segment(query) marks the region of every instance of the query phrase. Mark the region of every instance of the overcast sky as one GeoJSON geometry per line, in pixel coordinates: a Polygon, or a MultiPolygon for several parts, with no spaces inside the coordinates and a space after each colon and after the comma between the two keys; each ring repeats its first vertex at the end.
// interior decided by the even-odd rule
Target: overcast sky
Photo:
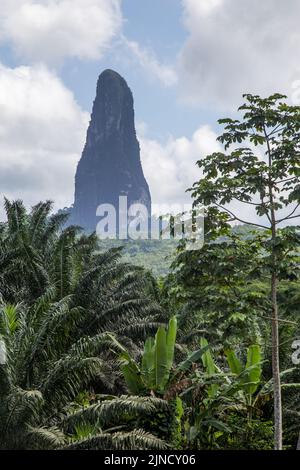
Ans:
{"type": "Polygon", "coordinates": [[[218,130],[216,119],[232,114],[241,101],[241,93],[252,92],[264,95],[279,92],[296,97],[300,88],[299,26],[300,4],[298,0],[160,0],[0,0],[0,195],[12,198],[22,198],[29,206],[43,199],[54,199],[56,208],[68,206],[73,202],[75,169],[83,147],[98,75],[106,68],[114,68],[126,79],[134,94],[137,130],[141,146],[144,171],[155,203],[181,202],[185,199],[185,190],[200,176],[194,162],[202,156],[219,148],[215,141],[218,130]]]}

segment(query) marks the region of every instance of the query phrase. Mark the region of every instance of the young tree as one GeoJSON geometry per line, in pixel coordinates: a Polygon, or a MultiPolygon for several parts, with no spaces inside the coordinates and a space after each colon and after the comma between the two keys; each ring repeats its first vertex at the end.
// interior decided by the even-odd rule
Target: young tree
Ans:
{"type": "Polygon", "coordinates": [[[201,250],[189,250],[179,247],[177,257],[171,266],[172,270],[164,282],[164,294],[171,303],[171,307],[180,309],[178,315],[180,335],[187,344],[196,346],[200,337],[204,335],[214,344],[226,347],[257,342],[270,329],[264,317],[269,315],[269,299],[267,299],[268,285],[265,279],[264,253],[261,244],[261,234],[251,229],[246,231],[238,229],[228,231],[226,237],[220,237],[216,240],[207,239],[201,250]]]}
{"type": "Polygon", "coordinates": [[[282,449],[282,417],[278,326],[279,322],[277,296],[279,266],[294,236],[298,240],[296,231],[290,231],[291,237],[281,237],[280,225],[288,224],[291,220],[300,217],[300,107],[287,105],[284,101],[286,97],[277,93],[265,99],[248,94],[243,96],[247,102],[238,109],[243,113],[242,120],[222,119],[218,122],[225,125],[225,132],[217,139],[224,145],[226,153],[216,152],[199,161],[198,166],[203,170],[203,178],[193,186],[193,195],[196,204],[204,204],[207,208],[207,218],[223,221],[225,214],[228,222],[235,221],[268,231],[269,239],[265,246],[269,252],[268,264],[270,272],[272,315],[271,313],[272,335],[272,365],[274,390],[275,449],[282,449]],[[230,203],[238,203],[252,209],[242,213],[234,209],[230,203]]]}

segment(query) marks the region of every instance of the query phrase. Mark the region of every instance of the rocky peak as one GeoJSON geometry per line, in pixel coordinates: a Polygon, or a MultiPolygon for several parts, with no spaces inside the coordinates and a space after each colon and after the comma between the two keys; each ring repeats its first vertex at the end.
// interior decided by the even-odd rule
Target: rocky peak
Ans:
{"type": "Polygon", "coordinates": [[[105,203],[113,204],[118,211],[119,195],[128,195],[128,205],[137,202],[141,202],[147,206],[149,213],[151,213],[151,198],[148,185],[143,174],[140,158],[140,149],[135,130],[133,99],[132,93],[125,80],[116,72],[112,70],[105,70],[99,77],[97,84],[96,98],[95,98],[85,146],[77,168],[75,180],[75,197],[74,208],[72,212],[72,222],[80,225],[89,230],[95,230],[97,222],[96,210],[99,205],[105,203]]]}

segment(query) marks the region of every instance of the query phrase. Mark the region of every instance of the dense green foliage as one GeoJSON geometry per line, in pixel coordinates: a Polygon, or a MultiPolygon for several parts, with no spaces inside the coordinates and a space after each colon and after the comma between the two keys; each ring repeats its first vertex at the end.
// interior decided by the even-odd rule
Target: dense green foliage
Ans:
{"type": "MultiPolygon", "coordinates": [[[[283,439],[283,449],[296,448],[300,429],[300,411],[299,398],[300,368],[291,358],[300,359],[293,342],[300,339],[299,322],[300,288],[299,253],[300,240],[298,226],[276,227],[275,233],[263,224],[231,226],[228,213],[215,205],[228,203],[235,197],[250,205],[261,188],[261,176],[270,184],[274,175],[292,175],[282,195],[272,187],[279,197],[274,203],[262,192],[256,208],[259,216],[266,216],[299,199],[298,170],[298,108],[281,105],[274,111],[280,97],[275,95],[267,100],[248,96],[251,108],[242,108],[246,113],[246,123],[225,119],[226,131],[221,140],[227,148],[250,137],[251,145],[263,145],[261,120],[273,126],[279,119],[284,128],[279,140],[273,141],[275,168],[264,166],[249,148],[240,148],[226,155],[221,153],[206,157],[199,165],[204,169],[204,177],[194,185],[194,198],[207,204],[205,244],[201,249],[186,251],[184,239],[176,248],[174,239],[166,243],[146,241],[127,242],[123,250],[119,243],[99,241],[94,234],[83,234],[79,227],[65,227],[67,215],[62,212],[51,216],[51,202],[39,203],[28,212],[21,201],[5,201],[7,222],[0,224],[0,449],[267,449],[278,448],[278,423],[274,417],[274,399],[280,383],[283,439]],[[278,334],[279,380],[274,383],[274,291],[276,295],[276,327],[278,334]]],[[[279,127],[274,134],[278,138],[279,127]]]]}
{"type": "Polygon", "coordinates": [[[266,255],[266,261],[270,282],[270,315],[271,325],[272,371],[274,383],[274,407],[275,449],[281,450],[283,445],[282,426],[282,400],[280,370],[280,352],[278,294],[278,287],[282,266],[286,261],[286,253],[291,251],[294,243],[298,243],[298,233],[290,231],[288,237],[280,228],[281,223],[289,224],[291,220],[299,219],[300,193],[299,179],[300,173],[300,106],[289,106],[285,101],[285,96],[277,94],[264,98],[256,95],[244,94],[245,102],[239,109],[241,119],[226,118],[218,121],[225,126],[224,132],[217,138],[224,146],[224,152],[216,152],[198,161],[198,166],[202,169],[204,177],[194,184],[192,193],[196,203],[204,204],[208,219],[214,220],[217,228],[227,222],[238,221],[247,225],[253,225],[264,230],[267,238],[263,245],[266,255]],[[231,203],[240,204],[247,208],[247,213],[241,213],[232,207],[231,203]]]}
{"type": "Polygon", "coordinates": [[[113,240],[100,240],[99,245],[100,249],[103,251],[118,247],[122,247],[122,258],[125,262],[129,262],[137,266],[143,267],[150,271],[155,277],[161,277],[166,276],[169,272],[173,260],[174,262],[177,241],[173,239],[167,240],[132,240],[130,239],[125,241],[113,240]]]}
{"type": "MultiPolygon", "coordinates": [[[[1,229],[1,285],[0,336],[1,449],[43,448],[100,449],[147,448],[194,448],[205,449],[232,448],[269,449],[273,447],[272,410],[272,382],[271,378],[268,309],[268,285],[265,278],[263,250],[251,231],[236,230],[196,251],[179,250],[170,274],[157,285],[155,279],[141,269],[121,262],[121,248],[114,248],[102,253],[94,236],[81,234],[78,228],[61,229],[62,220],[50,215],[50,203],[39,204],[28,215],[21,202],[10,203],[6,201],[8,221],[1,229]],[[30,251],[33,273],[28,281],[28,255],[30,251]],[[34,228],[34,220],[41,225],[34,228]],[[164,327],[170,316],[169,327],[164,327]]],[[[299,297],[297,269],[282,271],[279,301],[286,308],[281,312],[289,323],[283,330],[282,370],[286,368],[283,388],[285,400],[285,445],[296,446],[298,430],[298,372],[291,362],[291,344],[298,334],[297,320],[299,297]]]]}

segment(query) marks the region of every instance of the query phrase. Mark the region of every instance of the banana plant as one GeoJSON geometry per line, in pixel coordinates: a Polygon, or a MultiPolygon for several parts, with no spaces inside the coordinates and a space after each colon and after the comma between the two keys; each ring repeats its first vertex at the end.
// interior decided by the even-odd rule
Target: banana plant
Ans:
{"type": "Polygon", "coordinates": [[[199,401],[194,407],[191,420],[187,427],[187,437],[189,441],[194,441],[199,440],[209,446],[213,445],[216,435],[233,432],[227,425],[225,417],[228,410],[233,409],[246,410],[250,422],[252,417],[252,412],[256,404],[258,394],[256,393],[259,387],[262,383],[261,356],[261,351],[259,345],[253,345],[248,348],[246,363],[241,362],[233,350],[226,350],[225,353],[228,365],[230,371],[222,370],[217,364],[207,341],[204,337],[200,339],[201,351],[201,359],[203,367],[203,372],[196,372],[193,387],[189,390],[202,390],[202,394],[197,396],[199,401]]]}
{"type": "Polygon", "coordinates": [[[137,395],[149,393],[163,395],[167,394],[173,397],[179,393],[180,385],[185,385],[184,381],[188,373],[194,365],[201,360],[209,348],[208,344],[204,342],[201,344],[201,348],[191,353],[180,363],[174,366],[174,355],[177,331],[177,321],[175,316],[170,319],[167,330],[163,327],[159,328],[154,338],[148,338],[145,343],[140,365],[133,359],[125,348],[113,338],[119,352],[120,350],[121,369],[130,393],[137,395]]]}
{"type": "Polygon", "coordinates": [[[249,410],[249,416],[251,420],[252,409],[255,405],[256,399],[255,394],[259,386],[262,382],[262,355],[260,346],[257,344],[249,347],[247,351],[247,359],[245,364],[243,364],[234,351],[230,349],[226,350],[225,353],[230,370],[233,375],[234,379],[235,388],[239,391],[243,398],[245,403],[249,410]]]}
{"type": "MultiPolygon", "coordinates": [[[[201,348],[204,351],[201,357],[202,363],[205,370],[208,379],[215,377],[218,374],[222,374],[221,370],[216,364],[212,355],[211,351],[209,349],[208,341],[204,338],[200,338],[200,342],[201,348]]],[[[219,387],[218,383],[212,383],[208,388],[207,394],[209,398],[214,398],[217,394],[219,387]]]]}
{"type": "Polygon", "coordinates": [[[155,392],[159,394],[163,394],[169,381],[173,363],[177,329],[177,321],[175,316],[170,319],[167,331],[163,326],[159,328],[154,338],[148,338],[145,343],[141,364],[140,366],[132,359],[126,350],[122,350],[121,359],[122,363],[121,368],[129,391],[134,394],[139,394],[148,391],[155,392]]]}
{"type": "MultiPolygon", "coordinates": [[[[252,410],[256,403],[257,397],[256,392],[262,382],[262,358],[261,349],[258,344],[253,344],[247,350],[247,358],[245,364],[240,360],[234,350],[230,349],[225,350],[225,354],[231,374],[223,374],[219,367],[215,363],[212,353],[208,350],[202,355],[202,362],[208,377],[214,377],[218,378],[222,375],[227,395],[239,397],[241,404],[246,405],[251,420],[252,410]]],[[[217,383],[213,383],[208,389],[208,395],[211,399],[217,395],[220,387],[217,383]]],[[[208,345],[207,340],[201,337],[201,347],[208,345]]]]}
{"type": "MultiPolygon", "coordinates": [[[[261,369],[262,360],[261,347],[257,344],[251,345],[247,351],[247,359],[245,364],[241,362],[236,353],[231,348],[224,351],[231,374],[232,375],[224,374],[217,365],[209,348],[208,342],[205,338],[201,338],[200,343],[203,351],[206,346],[207,348],[202,355],[202,363],[208,378],[217,378],[222,376],[226,385],[232,390],[232,394],[240,393],[243,397],[245,402],[249,407],[253,406],[253,398],[262,380],[262,367],[261,369]]],[[[213,383],[208,389],[208,396],[213,398],[217,394],[219,387],[218,383],[213,383]]]]}

